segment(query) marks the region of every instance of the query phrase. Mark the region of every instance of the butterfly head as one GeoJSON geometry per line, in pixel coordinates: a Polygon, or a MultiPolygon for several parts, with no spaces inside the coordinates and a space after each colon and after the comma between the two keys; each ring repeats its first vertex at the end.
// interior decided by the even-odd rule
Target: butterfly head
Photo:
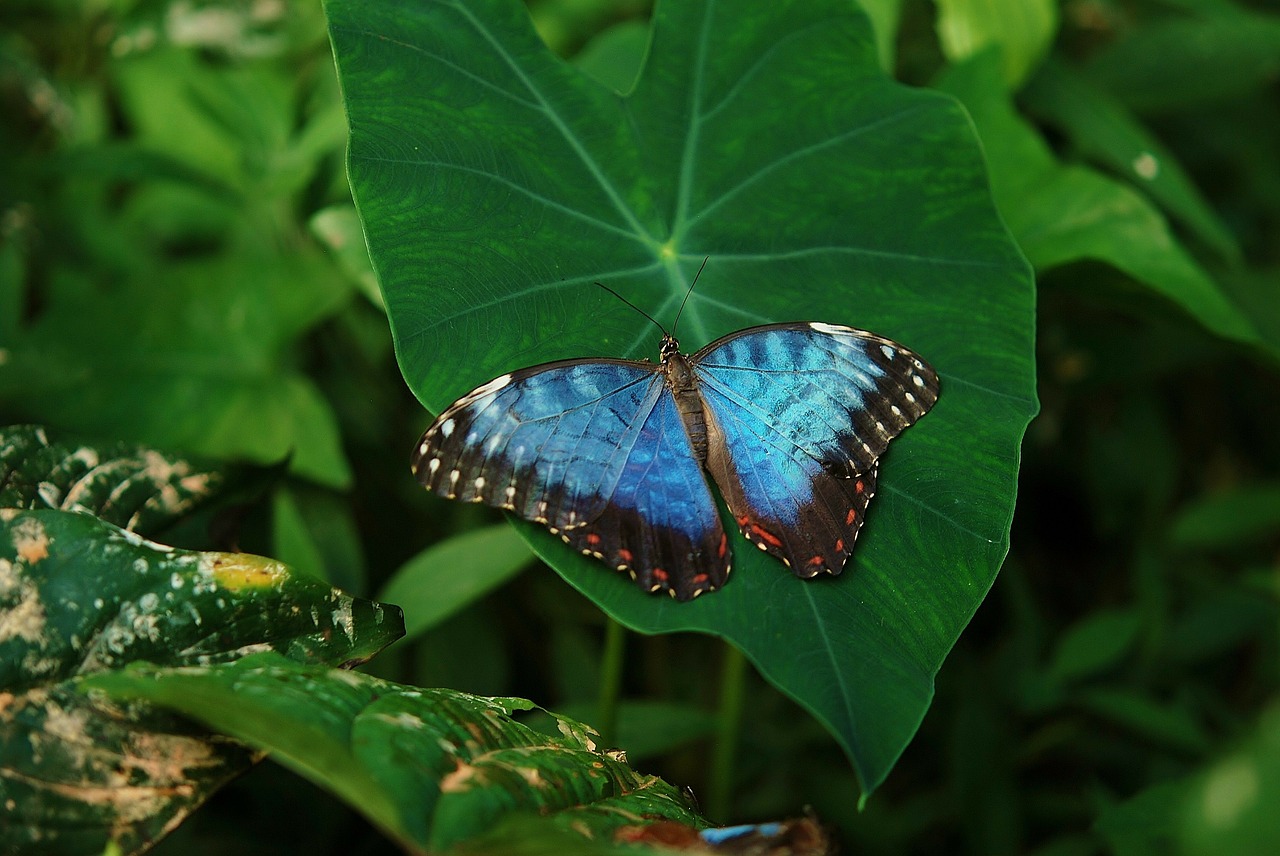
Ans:
{"type": "Polygon", "coordinates": [[[661,361],[665,362],[675,355],[679,354],[679,342],[671,335],[664,332],[660,347],[660,353],[661,361]]]}

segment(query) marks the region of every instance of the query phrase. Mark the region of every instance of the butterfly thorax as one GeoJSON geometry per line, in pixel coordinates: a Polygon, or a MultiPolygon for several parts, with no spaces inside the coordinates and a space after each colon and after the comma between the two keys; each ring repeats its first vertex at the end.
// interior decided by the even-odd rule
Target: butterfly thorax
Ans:
{"type": "Polygon", "coordinates": [[[661,366],[683,423],[689,435],[696,461],[705,463],[708,448],[706,418],[696,375],[688,358],[680,352],[678,342],[669,335],[664,335],[660,348],[661,366]]]}

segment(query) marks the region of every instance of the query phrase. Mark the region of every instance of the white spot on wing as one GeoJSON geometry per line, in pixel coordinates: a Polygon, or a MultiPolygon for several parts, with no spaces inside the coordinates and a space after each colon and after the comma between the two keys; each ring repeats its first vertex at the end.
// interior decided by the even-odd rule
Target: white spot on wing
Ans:
{"type": "Polygon", "coordinates": [[[895,355],[895,351],[892,347],[886,344],[881,345],[881,350],[885,357],[889,359],[893,359],[895,355]]]}
{"type": "Polygon", "coordinates": [[[510,383],[512,375],[508,373],[496,378],[472,391],[468,398],[474,400],[499,391],[510,383]]]}
{"type": "Polygon", "coordinates": [[[841,326],[827,324],[819,322],[812,322],[809,326],[817,332],[830,335],[847,335],[852,332],[849,328],[841,326]]]}
{"type": "Polygon", "coordinates": [[[452,433],[456,424],[453,419],[447,419],[439,424],[439,432],[443,437],[448,438],[452,433]]]}

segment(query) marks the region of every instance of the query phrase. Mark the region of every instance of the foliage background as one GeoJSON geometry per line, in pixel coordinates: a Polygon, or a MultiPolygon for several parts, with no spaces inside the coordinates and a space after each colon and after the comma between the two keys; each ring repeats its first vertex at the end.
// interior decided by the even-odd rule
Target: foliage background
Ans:
{"type": "MultiPolygon", "coordinates": [[[[749,682],[732,806],[722,822],[785,816],[810,803],[855,852],[1262,852],[1278,831],[1265,809],[1280,792],[1276,571],[1280,570],[1280,376],[1280,12],[1274,3],[1180,0],[994,2],[868,0],[887,67],[904,82],[946,89],[968,107],[988,155],[997,205],[1039,274],[1040,417],[1027,438],[1012,554],[989,597],[942,670],[933,709],[892,775],[859,814],[854,776],[822,727],[762,681],[749,682]]],[[[446,536],[493,521],[482,509],[433,501],[407,477],[407,448],[428,421],[399,376],[344,182],[344,121],[319,4],[19,0],[0,9],[0,416],[235,459],[277,463],[291,453],[288,478],[263,507],[246,512],[239,547],[283,559],[358,594],[377,595],[394,571],[446,536]]],[[[429,686],[529,698],[590,721],[605,637],[600,614],[544,568],[531,567],[495,594],[483,596],[377,662],[380,674],[429,686]]],[[[702,789],[722,650],[713,639],[628,637],[619,737],[639,766],[702,789]]],[[[155,852],[380,852],[387,847],[362,821],[301,781],[268,764],[226,791],[155,852]]],[[[544,0],[530,10],[549,45],[622,88],[642,51],[646,3],[544,0]]],[[[522,564],[519,549],[496,556],[496,579],[522,564]]]]}

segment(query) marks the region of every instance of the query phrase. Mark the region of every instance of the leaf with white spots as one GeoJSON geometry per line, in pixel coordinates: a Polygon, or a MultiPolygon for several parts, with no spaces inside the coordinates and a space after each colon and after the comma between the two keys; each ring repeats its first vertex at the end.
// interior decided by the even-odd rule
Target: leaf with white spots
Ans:
{"type": "Polygon", "coordinates": [[[212,462],[166,454],[153,449],[125,443],[87,444],[72,442],[34,424],[0,428],[0,508],[87,510],[105,521],[152,536],[171,523],[220,496],[243,480],[243,468],[226,468],[212,462]]]}
{"type": "Polygon", "coordinates": [[[244,554],[187,552],[157,544],[81,512],[5,509],[0,510],[0,802],[6,822],[0,825],[0,853],[98,853],[112,840],[126,853],[136,852],[171,828],[221,785],[253,763],[254,753],[223,738],[213,737],[143,704],[120,705],[90,698],[71,687],[79,676],[116,671],[139,659],[172,666],[231,662],[252,652],[275,651],[300,661],[350,665],[364,661],[404,632],[399,609],[349,596],[265,558],[244,554]]]}
{"type": "Polygon", "coordinates": [[[620,826],[663,819],[697,827],[706,825],[682,791],[659,778],[634,771],[620,754],[597,747],[594,732],[579,723],[557,717],[559,735],[545,735],[511,718],[513,712],[534,707],[521,699],[489,699],[443,689],[418,689],[358,674],[298,664],[275,655],[260,655],[222,666],[169,669],[138,667],[84,681],[83,686],[104,691],[122,702],[141,700],[168,707],[250,745],[347,801],[412,853],[437,852],[491,830],[504,819],[530,812],[594,840],[608,840],[620,826]]]}

